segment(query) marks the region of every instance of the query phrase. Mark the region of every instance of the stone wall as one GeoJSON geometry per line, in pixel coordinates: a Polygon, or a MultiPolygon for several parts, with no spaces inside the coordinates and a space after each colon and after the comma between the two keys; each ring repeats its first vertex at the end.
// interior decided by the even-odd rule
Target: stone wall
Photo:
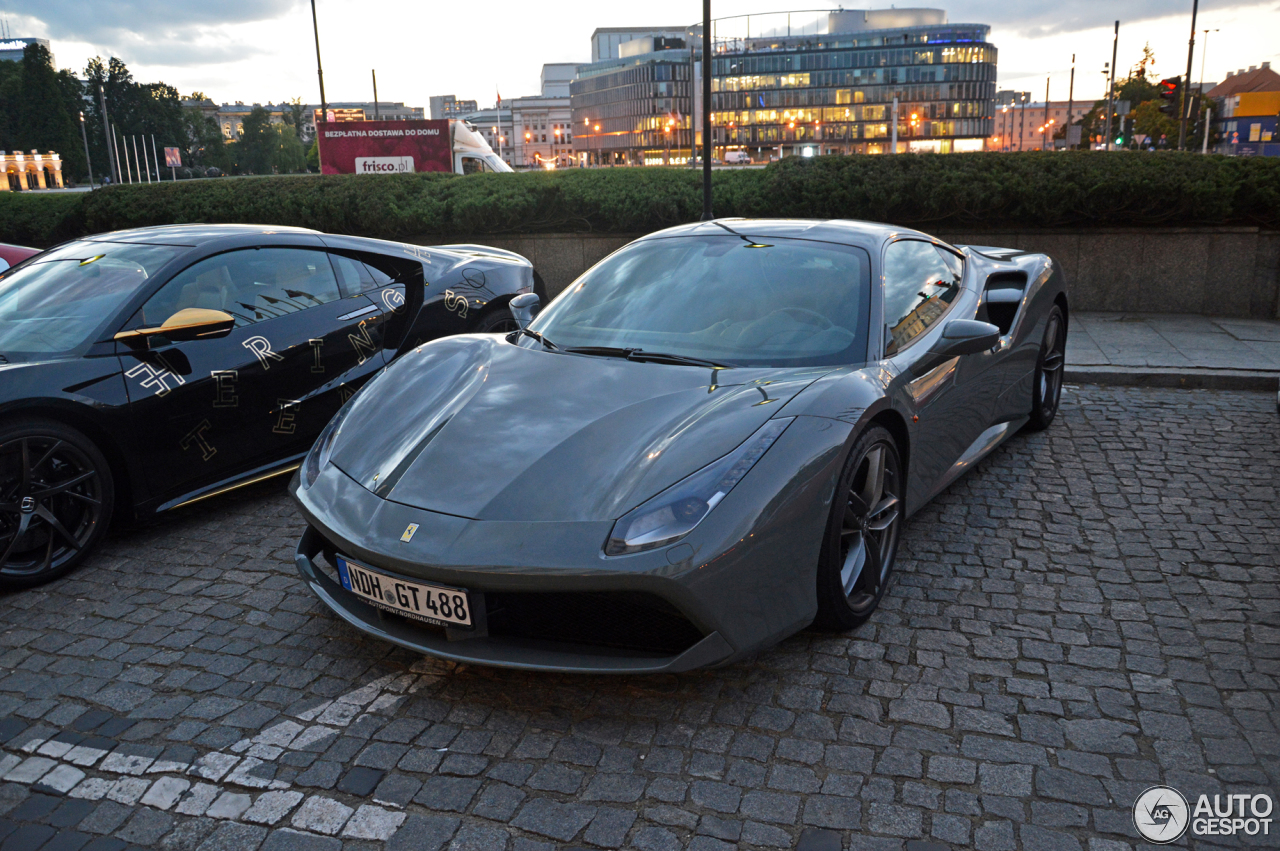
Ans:
{"type": "MultiPolygon", "coordinates": [[[[1243,227],[1150,229],[938,231],[938,237],[952,243],[1001,246],[1048,253],[1060,263],[1067,277],[1073,310],[1172,313],[1280,319],[1280,232],[1243,227]]],[[[553,298],[587,268],[641,234],[568,234],[470,236],[446,239],[425,235],[411,241],[426,245],[448,242],[477,242],[518,252],[532,260],[553,298]]]]}

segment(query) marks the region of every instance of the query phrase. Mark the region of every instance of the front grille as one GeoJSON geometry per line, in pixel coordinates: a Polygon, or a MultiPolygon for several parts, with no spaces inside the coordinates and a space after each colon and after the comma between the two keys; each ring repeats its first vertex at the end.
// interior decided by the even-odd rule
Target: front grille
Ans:
{"type": "Polygon", "coordinates": [[[671,604],[657,595],[641,592],[544,592],[510,593],[490,592],[485,595],[490,636],[543,640],[586,647],[607,648],[655,656],[671,656],[682,652],[703,638],[703,634],[671,604]]]}

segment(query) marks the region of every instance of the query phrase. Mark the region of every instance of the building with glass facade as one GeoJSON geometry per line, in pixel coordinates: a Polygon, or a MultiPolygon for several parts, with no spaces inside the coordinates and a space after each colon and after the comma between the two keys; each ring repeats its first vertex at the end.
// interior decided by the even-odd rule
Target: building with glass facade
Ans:
{"type": "Polygon", "coordinates": [[[825,32],[793,35],[775,33],[731,39],[717,38],[713,70],[713,139],[718,152],[745,149],[757,159],[800,154],[889,152],[893,136],[893,100],[897,98],[897,151],[928,152],[978,151],[994,133],[997,51],[989,41],[990,26],[980,24],[948,24],[941,10],[914,9],[877,12],[832,12],[825,32]]]}
{"type": "MultiPolygon", "coordinates": [[[[629,40],[613,47],[618,56],[578,66],[577,73],[570,86],[573,149],[579,161],[589,164],[629,165],[687,162],[690,148],[691,81],[694,77],[693,39],[676,38],[667,27],[650,31],[628,30],[629,40]]],[[[593,36],[593,53],[598,49],[593,36]]]]}

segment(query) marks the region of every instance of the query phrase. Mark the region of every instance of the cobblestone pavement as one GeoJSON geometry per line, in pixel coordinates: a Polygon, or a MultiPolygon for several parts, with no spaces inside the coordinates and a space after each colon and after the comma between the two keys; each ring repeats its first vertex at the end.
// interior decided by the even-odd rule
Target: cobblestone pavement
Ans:
{"type": "Polygon", "coordinates": [[[1193,793],[1280,791],[1280,620],[1276,554],[1280,547],[1280,427],[1270,395],[1069,387],[1061,417],[1048,434],[1019,436],[911,520],[894,585],[874,620],[853,635],[800,634],[754,660],[721,670],[648,678],[553,676],[444,665],[363,637],[330,614],[304,589],[291,563],[300,520],[278,487],[242,493],[144,530],[116,535],[90,564],[57,584],[0,598],[0,850],[105,851],[130,847],[245,851],[295,849],[544,849],[578,847],[661,849],[793,848],[827,848],[1111,851],[1134,847],[1130,809],[1139,791],[1162,782],[1193,793]]]}

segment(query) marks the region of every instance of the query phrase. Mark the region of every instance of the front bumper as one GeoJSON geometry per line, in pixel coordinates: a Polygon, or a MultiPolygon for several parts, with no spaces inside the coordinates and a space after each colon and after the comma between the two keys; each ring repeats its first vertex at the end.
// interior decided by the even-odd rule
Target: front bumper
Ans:
{"type": "Polygon", "coordinates": [[[517,668],[586,673],[641,673],[676,672],[732,662],[806,627],[816,613],[815,568],[847,425],[801,416],[747,476],[693,532],[670,547],[619,557],[605,557],[601,550],[613,522],[532,522],[482,521],[442,514],[384,500],[360,485],[331,463],[307,489],[295,478],[290,488],[309,526],[297,549],[298,571],[324,603],[356,628],[410,649],[453,661],[517,668]],[[563,637],[501,630],[502,604],[492,609],[490,603],[519,598],[656,598],[666,610],[652,623],[684,625],[690,639],[662,649],[563,637]],[[468,590],[481,617],[474,631],[423,625],[377,609],[342,587],[328,567],[335,553],[390,575],[468,590]],[[407,543],[400,539],[410,523],[417,531],[407,543]]]}
{"type": "MultiPolygon", "coordinates": [[[[317,564],[325,540],[314,528],[308,527],[298,546],[295,565],[314,593],[333,611],[357,629],[409,649],[452,661],[514,668],[583,673],[623,673],[640,674],[684,671],[717,663],[732,655],[732,649],[717,632],[712,632],[683,652],[673,656],[615,654],[555,643],[481,635],[469,638],[463,630],[434,629],[386,614],[345,589],[317,564]]],[[[486,593],[472,590],[473,600],[486,593]]]]}

